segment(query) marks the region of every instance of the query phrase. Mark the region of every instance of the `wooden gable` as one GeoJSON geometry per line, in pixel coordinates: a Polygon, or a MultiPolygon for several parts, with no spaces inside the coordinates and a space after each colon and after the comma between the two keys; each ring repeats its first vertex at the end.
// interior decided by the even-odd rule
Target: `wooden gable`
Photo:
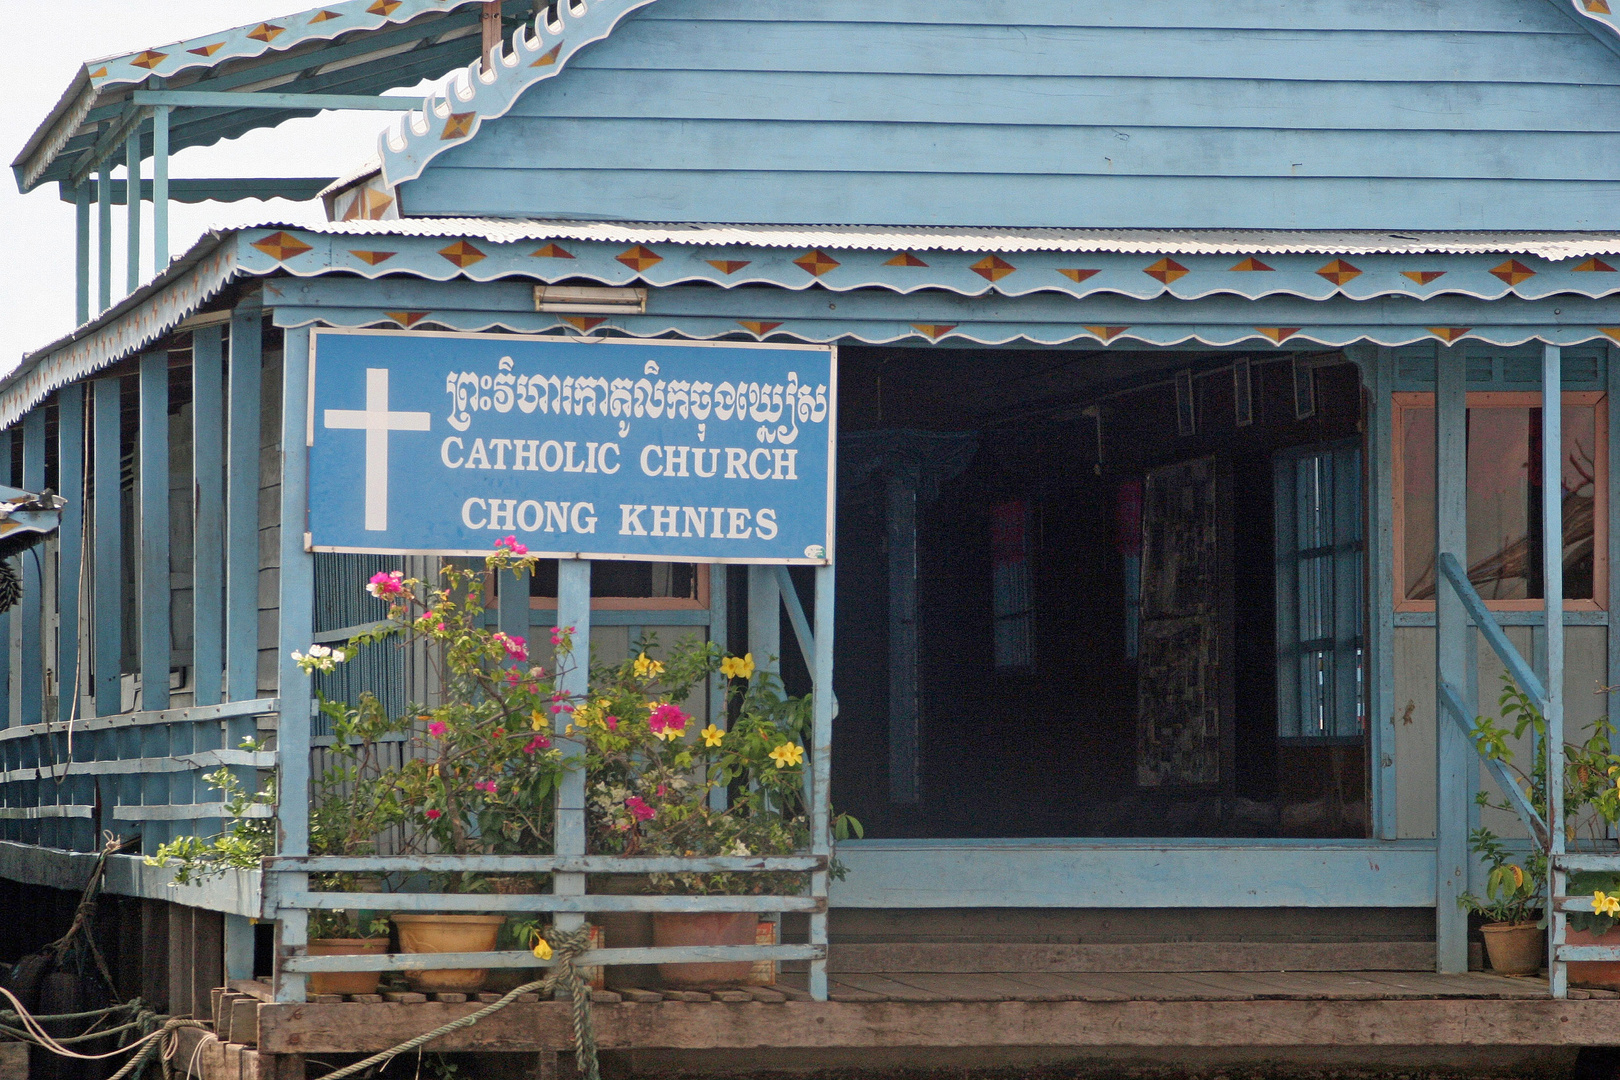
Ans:
{"type": "Polygon", "coordinates": [[[465,142],[440,154],[401,191],[405,213],[660,221],[1144,228],[1609,229],[1620,227],[1620,65],[1611,28],[1541,0],[1153,0],[659,0],[638,10],[465,142]]]}

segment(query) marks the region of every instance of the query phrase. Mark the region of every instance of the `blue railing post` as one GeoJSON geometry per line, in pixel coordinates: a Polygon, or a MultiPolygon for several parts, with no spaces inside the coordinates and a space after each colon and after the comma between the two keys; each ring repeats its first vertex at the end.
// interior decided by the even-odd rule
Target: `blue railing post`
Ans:
{"type": "MultiPolygon", "coordinates": [[[[833,692],[835,589],[835,567],[830,563],[816,569],[814,648],[814,683],[812,743],[810,758],[812,791],[811,814],[812,854],[822,856],[831,855],[830,816],[830,769],[832,733],[835,703],[833,692]]],[[[828,944],[828,917],[825,905],[829,890],[829,873],[823,868],[811,874],[811,896],[821,901],[822,909],[810,915],[809,944],[825,948],[828,944]]],[[[809,991],[816,1000],[827,1000],[828,990],[826,959],[825,955],[810,962],[809,991]]]]}
{"type": "Polygon", "coordinates": [[[1548,876],[1549,968],[1552,995],[1558,999],[1567,995],[1567,969],[1556,953],[1565,938],[1567,916],[1553,900],[1566,894],[1566,874],[1559,857],[1565,853],[1565,823],[1563,803],[1564,737],[1563,515],[1562,380],[1561,348],[1545,346],[1543,356],[1542,461],[1542,512],[1545,613],[1545,709],[1548,773],[1547,785],[1550,863],[1548,876]]]}
{"type": "Polygon", "coordinates": [[[1474,759],[1467,737],[1455,724],[1444,723],[1448,692],[1465,703],[1467,696],[1462,690],[1467,674],[1468,622],[1461,595],[1442,578],[1437,559],[1448,553],[1467,553],[1466,414],[1466,368],[1463,346],[1437,349],[1436,370],[1436,673],[1437,677],[1436,916],[1437,972],[1460,973],[1467,971],[1467,920],[1457,901],[1467,887],[1469,858],[1467,831],[1470,809],[1466,774],[1474,759]]]}
{"type": "MultiPolygon", "coordinates": [[[[313,632],[314,557],[306,548],[308,489],[308,442],[307,421],[310,333],[308,327],[284,331],[282,390],[279,628],[277,651],[279,713],[277,735],[279,756],[278,807],[281,854],[299,856],[309,854],[309,837],[311,680],[290,657],[291,651],[308,649],[313,632]]],[[[281,959],[306,953],[308,914],[306,909],[280,909],[278,913],[274,991],[277,1002],[299,1002],[305,1000],[305,977],[282,968],[281,959]]],[[[308,874],[275,874],[272,896],[308,892],[308,874]]]]}

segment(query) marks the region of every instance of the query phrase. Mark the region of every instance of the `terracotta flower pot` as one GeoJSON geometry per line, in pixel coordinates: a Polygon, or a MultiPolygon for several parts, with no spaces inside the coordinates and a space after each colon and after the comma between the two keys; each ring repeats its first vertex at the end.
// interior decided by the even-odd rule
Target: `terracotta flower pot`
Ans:
{"type": "MultiPolygon", "coordinates": [[[[1567,963],[1567,972],[1570,985],[1611,990],[1620,990],[1620,961],[1576,961],[1567,963]]],[[[1620,925],[1599,933],[1577,930],[1571,927],[1566,930],[1566,944],[1613,946],[1620,945],[1620,925]]]]}
{"type": "MultiPolygon", "coordinates": [[[[750,946],[756,943],[759,916],[749,913],[658,913],[653,917],[653,942],[655,947],[700,946],[750,946]]],[[[665,984],[676,989],[726,985],[746,985],[755,969],[752,961],[733,962],[706,962],[658,965],[658,974],[665,984]]]]}
{"type": "Polygon", "coordinates": [[[1539,971],[1545,959],[1545,933],[1532,922],[1522,923],[1488,923],[1481,928],[1491,968],[1499,974],[1510,975],[1530,975],[1539,971]]]}
{"type": "MultiPolygon", "coordinates": [[[[408,953],[485,952],[495,950],[500,929],[507,919],[501,915],[398,915],[392,916],[399,933],[401,952],[408,953]]],[[[443,969],[403,972],[407,982],[417,992],[476,992],[481,988],[488,973],[487,969],[443,969]]]]}
{"type": "MultiPolygon", "coordinates": [[[[382,972],[367,972],[346,972],[312,973],[308,975],[307,991],[311,994],[376,994],[382,972]]],[[[381,955],[387,952],[389,942],[386,937],[378,938],[331,938],[309,940],[307,953],[312,956],[357,955],[381,955]]]]}

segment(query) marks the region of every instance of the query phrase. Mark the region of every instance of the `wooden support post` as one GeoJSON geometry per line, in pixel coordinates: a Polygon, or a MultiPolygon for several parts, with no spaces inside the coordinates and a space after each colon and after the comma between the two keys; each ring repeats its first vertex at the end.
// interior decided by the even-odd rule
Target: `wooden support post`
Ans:
{"type": "Polygon", "coordinates": [[[195,942],[194,909],[174,903],[168,905],[167,941],[168,983],[168,1012],[172,1015],[192,1015],[192,991],[194,950],[195,942]]]}
{"type": "MultiPolygon", "coordinates": [[[[559,690],[573,697],[582,697],[588,692],[591,624],[591,563],[587,560],[565,560],[558,562],[558,626],[572,628],[573,653],[571,662],[559,681],[559,690]]],[[[565,773],[559,785],[555,851],[559,856],[583,855],[585,851],[585,778],[582,770],[572,769],[565,773]]],[[[583,895],[587,888],[584,874],[555,874],[553,891],[558,895],[583,895]]],[[[564,758],[576,756],[584,750],[580,740],[561,737],[563,725],[558,725],[553,737],[564,758]]],[[[586,922],[583,914],[557,913],[554,923],[559,931],[576,931],[586,922]]]]}
{"type": "Polygon", "coordinates": [[[117,377],[97,379],[93,385],[94,425],[93,491],[94,495],[93,550],[93,593],[94,695],[97,716],[113,716],[121,710],[122,586],[121,383],[117,377]]]}
{"type": "MultiPolygon", "coordinates": [[[[277,815],[280,827],[279,853],[286,855],[308,855],[309,836],[311,681],[289,654],[308,648],[313,632],[314,557],[306,548],[308,489],[307,419],[310,334],[308,327],[285,332],[282,389],[282,472],[281,479],[279,629],[277,645],[278,689],[281,705],[278,729],[279,770],[277,815]]],[[[275,992],[276,1001],[297,1002],[305,1000],[305,976],[283,971],[280,959],[305,953],[307,945],[307,911],[278,910],[275,992]]],[[[273,888],[302,893],[308,886],[308,874],[278,874],[273,888]]]]}
{"type": "Polygon", "coordinates": [[[225,543],[224,468],[224,423],[222,327],[215,325],[194,330],[192,343],[193,541],[194,671],[195,705],[213,705],[222,702],[223,648],[223,564],[225,543]]]}
{"type": "MultiPolygon", "coordinates": [[[[724,564],[713,564],[707,568],[710,578],[709,641],[717,647],[724,656],[728,650],[728,592],[729,582],[728,567],[724,564]]],[[[709,694],[709,721],[724,730],[729,727],[727,708],[727,689],[729,680],[717,671],[710,679],[709,694]]],[[[716,785],[710,792],[710,807],[716,810],[725,810],[728,805],[728,793],[723,785],[716,785]]]]}
{"type": "Polygon", "coordinates": [[[781,595],[774,568],[769,566],[748,566],[748,641],[747,650],[753,655],[757,669],[776,673],[780,673],[781,635],[781,595]]]}
{"type": "Polygon", "coordinates": [[[1552,996],[1559,999],[1567,995],[1567,966],[1556,959],[1556,948],[1566,940],[1567,915],[1555,907],[1551,898],[1564,895],[1567,876],[1556,864],[1566,845],[1563,797],[1564,763],[1564,699],[1565,695],[1563,603],[1564,599],[1563,454],[1562,425],[1562,360],[1560,347],[1548,345],[1543,349],[1542,450],[1542,534],[1545,608],[1546,726],[1548,822],[1553,866],[1548,874],[1549,966],[1552,996]]]}
{"type": "Polygon", "coordinates": [[[481,27],[481,70],[487,74],[492,68],[495,52],[500,49],[502,36],[502,0],[487,0],[482,6],[480,19],[481,27]]]}
{"type": "Polygon", "coordinates": [[[81,183],[74,188],[76,220],[75,247],[75,324],[81,326],[90,320],[90,264],[91,254],[90,231],[90,189],[88,183],[81,183]]]}
{"type": "Polygon", "coordinates": [[[139,125],[126,141],[127,198],[126,203],[127,237],[126,262],[127,293],[132,293],[140,286],[141,232],[142,203],[141,196],[141,139],[139,125]]]}
{"type": "Polygon", "coordinates": [[[1374,837],[1385,840],[1398,839],[1396,735],[1394,675],[1394,581],[1393,398],[1395,365],[1393,350],[1382,346],[1377,347],[1370,390],[1369,443],[1370,470],[1369,543],[1370,565],[1367,573],[1371,592],[1367,655],[1368,718],[1372,744],[1371,793],[1374,837]]]}
{"type": "MultiPolygon", "coordinates": [[[[44,638],[43,567],[45,556],[43,545],[38,545],[22,555],[23,595],[21,605],[20,697],[19,720],[24,725],[40,724],[44,719],[44,638]]],[[[45,485],[46,430],[46,410],[42,403],[23,418],[23,445],[22,488],[32,492],[41,492],[45,485]]]]}
{"type": "Polygon", "coordinates": [[[163,1004],[169,1000],[169,966],[167,962],[169,903],[165,901],[142,899],[140,903],[140,931],[139,940],[142,944],[140,964],[140,996],[151,1005],[163,1004]]]}
{"type": "Polygon", "coordinates": [[[232,702],[257,698],[258,634],[259,517],[262,350],[262,311],[256,299],[234,311],[230,331],[228,458],[226,608],[226,633],[225,654],[227,693],[232,702]]]}
{"type": "MultiPolygon", "coordinates": [[[[169,265],[169,144],[171,106],[159,106],[153,110],[153,194],[154,216],[153,244],[154,250],[154,276],[163,272],[169,265]]],[[[138,189],[132,188],[129,204],[138,208],[140,202],[138,189]]]]}
{"type": "Polygon", "coordinates": [[[198,1019],[210,1017],[212,1010],[211,994],[214,988],[224,985],[223,950],[223,915],[218,912],[201,909],[192,909],[193,944],[190,977],[191,1002],[189,1012],[198,1019]]]}
{"type": "Polygon", "coordinates": [[[98,313],[107,310],[111,305],[112,275],[112,246],[113,240],[111,159],[101,163],[97,178],[98,242],[97,249],[98,271],[97,281],[98,295],[98,313]]]}
{"type": "Polygon", "coordinates": [[[244,916],[226,914],[223,918],[223,954],[224,982],[228,985],[231,980],[250,980],[254,978],[255,942],[254,920],[244,916]]]}
{"type": "MultiPolygon", "coordinates": [[[[835,571],[831,564],[816,569],[814,630],[815,655],[812,667],[815,688],[812,706],[812,743],[809,757],[812,791],[810,819],[812,854],[831,855],[829,792],[830,788],[830,764],[834,714],[833,678],[835,619],[835,571]]],[[[810,961],[809,990],[817,1000],[826,1000],[828,992],[826,960],[810,961]]],[[[809,938],[811,944],[827,945],[828,939],[828,916],[824,910],[810,915],[809,938]]],[[[811,895],[824,901],[828,894],[829,875],[825,870],[811,874],[811,895]]]]}
{"type": "MultiPolygon", "coordinates": [[[[81,574],[84,550],[85,458],[85,399],[83,383],[73,383],[58,391],[58,465],[61,493],[66,499],[58,535],[57,606],[59,612],[56,693],[58,703],[57,721],[77,720],[80,710],[81,574]]],[[[63,820],[61,832],[75,851],[95,848],[93,823],[82,819],[63,820]]],[[[93,805],[94,780],[88,777],[76,777],[59,786],[64,802],[93,805]]],[[[72,743],[71,760],[85,761],[92,741],[82,735],[72,743]]],[[[68,735],[61,736],[62,750],[67,751],[68,735]]]]}
{"type": "MultiPolygon", "coordinates": [[[[1473,749],[1457,725],[1447,722],[1443,693],[1437,691],[1435,716],[1437,733],[1436,898],[1437,970],[1442,974],[1467,972],[1467,921],[1456,900],[1467,887],[1467,825],[1470,812],[1466,774],[1473,761],[1473,749]]],[[[1436,553],[1451,553],[1466,562],[1466,368],[1463,346],[1438,348],[1436,364],[1436,553]]],[[[1468,623],[1461,599],[1453,588],[1442,582],[1436,592],[1436,687],[1448,684],[1461,696],[1467,672],[1468,623]]]]}
{"type": "MultiPolygon", "coordinates": [[[[152,712],[170,707],[170,670],[172,661],[170,535],[169,377],[167,352],[153,351],[140,356],[138,453],[139,546],[138,550],[140,709],[152,712]]],[[[169,724],[153,724],[139,728],[137,756],[144,758],[162,758],[173,752],[169,724]]],[[[141,806],[169,806],[170,787],[167,775],[152,772],[139,778],[141,806]]],[[[143,854],[150,855],[174,834],[173,824],[160,820],[144,820],[140,827],[143,854]]]]}

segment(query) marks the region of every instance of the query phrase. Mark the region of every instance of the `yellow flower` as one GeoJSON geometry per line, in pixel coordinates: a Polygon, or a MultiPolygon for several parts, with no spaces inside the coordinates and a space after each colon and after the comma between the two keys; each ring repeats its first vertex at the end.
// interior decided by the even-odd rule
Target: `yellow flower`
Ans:
{"type": "Polygon", "coordinates": [[[534,956],[539,959],[544,961],[553,959],[553,950],[549,943],[543,936],[536,932],[535,937],[535,943],[532,950],[534,956]]]}
{"type": "Polygon", "coordinates": [[[712,723],[699,733],[703,739],[705,746],[710,747],[717,747],[722,744],[724,736],[724,732],[712,723]]]}
{"type": "Polygon", "coordinates": [[[804,758],[804,751],[799,745],[791,743],[784,743],[771,751],[768,756],[775,761],[778,769],[800,765],[804,758]]]}
{"type": "Polygon", "coordinates": [[[546,730],[549,726],[549,721],[540,710],[536,709],[531,712],[531,729],[536,732],[546,730]]]}
{"type": "Polygon", "coordinates": [[[735,678],[750,679],[755,670],[755,663],[750,652],[742,657],[727,657],[722,659],[720,666],[721,673],[728,678],[735,678]]]}
{"type": "Polygon", "coordinates": [[[1596,890],[1593,896],[1593,909],[1596,914],[1603,915],[1615,915],[1620,912],[1620,896],[1607,895],[1602,890],[1596,890]]]}
{"type": "Polygon", "coordinates": [[[642,652],[635,661],[633,665],[634,674],[639,678],[649,680],[658,676],[664,671],[664,665],[660,662],[652,659],[642,652]]]}

